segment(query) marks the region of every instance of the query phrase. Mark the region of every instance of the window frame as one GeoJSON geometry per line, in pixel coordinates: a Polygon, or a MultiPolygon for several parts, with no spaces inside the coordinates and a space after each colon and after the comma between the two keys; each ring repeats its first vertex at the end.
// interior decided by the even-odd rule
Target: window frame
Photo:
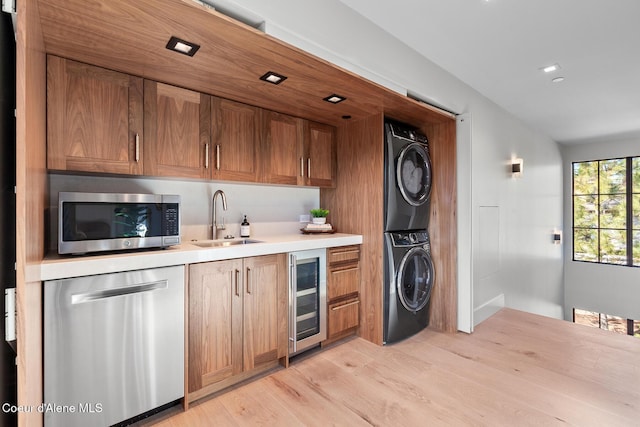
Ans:
{"type": "Polygon", "coordinates": [[[578,323],[581,325],[597,328],[607,331],[611,332],[618,333],[615,329],[603,328],[602,325],[603,324],[602,320],[603,316],[616,317],[622,320],[626,320],[626,335],[632,336],[640,338],[640,332],[636,334],[636,330],[640,331],[640,320],[636,320],[627,318],[626,319],[619,316],[614,316],[603,313],[593,311],[574,307],[572,310],[572,323],[579,324],[576,322],[577,316],[577,311],[588,313],[594,316],[597,314],[598,316],[598,326],[595,326],[584,323],[578,323]]]}
{"type": "Polygon", "coordinates": [[[639,268],[640,264],[634,264],[634,232],[640,230],[634,230],[633,219],[633,204],[634,194],[633,171],[634,158],[640,160],[640,156],[625,156],[602,159],[575,161],[571,163],[571,193],[572,215],[572,261],[606,265],[639,268]],[[623,160],[625,163],[625,188],[624,196],[626,205],[625,208],[625,229],[605,228],[601,227],[601,200],[602,196],[613,196],[613,193],[601,193],[600,185],[601,173],[601,162],[613,161],[614,160],[623,160]],[[597,193],[593,194],[597,199],[597,227],[592,228],[576,226],[576,197],[585,196],[589,196],[589,194],[576,194],[575,184],[576,185],[574,172],[576,164],[592,163],[597,162],[597,176],[595,177],[597,184],[597,193]],[[624,231],[626,234],[626,263],[602,262],[603,256],[601,247],[602,243],[601,234],[602,230],[611,230],[624,231]],[[597,260],[593,261],[582,259],[576,259],[576,230],[595,230],[598,236],[597,251],[597,260]]]}

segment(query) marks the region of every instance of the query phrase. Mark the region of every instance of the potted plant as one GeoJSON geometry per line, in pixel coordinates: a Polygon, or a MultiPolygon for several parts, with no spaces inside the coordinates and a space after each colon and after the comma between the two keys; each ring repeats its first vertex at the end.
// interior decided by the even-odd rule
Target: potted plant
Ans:
{"type": "Polygon", "coordinates": [[[310,211],[312,218],[312,222],[315,224],[325,224],[326,222],[326,218],[329,213],[329,210],[320,208],[316,208],[318,209],[311,209],[310,211]]]}

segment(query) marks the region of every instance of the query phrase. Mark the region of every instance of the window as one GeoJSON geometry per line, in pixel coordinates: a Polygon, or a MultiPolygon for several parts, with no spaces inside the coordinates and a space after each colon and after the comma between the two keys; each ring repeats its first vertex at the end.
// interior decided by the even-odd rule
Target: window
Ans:
{"type": "Polygon", "coordinates": [[[573,319],[574,323],[607,330],[621,334],[632,335],[636,337],[640,337],[640,321],[636,320],[628,319],[616,316],[574,308],[573,313],[573,319]]]}
{"type": "Polygon", "coordinates": [[[640,157],[623,158],[580,162],[573,163],[573,260],[578,261],[633,266],[640,266],[640,157]]]}

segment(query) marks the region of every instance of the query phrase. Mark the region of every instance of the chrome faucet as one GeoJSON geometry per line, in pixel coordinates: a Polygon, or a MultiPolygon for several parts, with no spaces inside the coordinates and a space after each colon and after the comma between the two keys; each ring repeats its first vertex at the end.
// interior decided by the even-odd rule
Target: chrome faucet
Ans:
{"type": "Polygon", "coordinates": [[[227,229],[224,223],[224,217],[221,225],[217,225],[216,204],[216,200],[219,195],[221,197],[223,210],[226,211],[227,209],[226,194],[221,190],[217,190],[214,194],[212,200],[212,239],[217,240],[218,238],[218,231],[227,229]]]}

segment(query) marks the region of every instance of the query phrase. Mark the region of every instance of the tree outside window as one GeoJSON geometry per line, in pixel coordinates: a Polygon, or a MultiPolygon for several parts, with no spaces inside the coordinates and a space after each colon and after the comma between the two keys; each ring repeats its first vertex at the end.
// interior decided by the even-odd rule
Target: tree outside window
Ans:
{"type": "Polygon", "coordinates": [[[574,240],[573,260],[578,261],[611,264],[640,266],[640,157],[579,162],[573,163],[573,222],[574,240]]]}

